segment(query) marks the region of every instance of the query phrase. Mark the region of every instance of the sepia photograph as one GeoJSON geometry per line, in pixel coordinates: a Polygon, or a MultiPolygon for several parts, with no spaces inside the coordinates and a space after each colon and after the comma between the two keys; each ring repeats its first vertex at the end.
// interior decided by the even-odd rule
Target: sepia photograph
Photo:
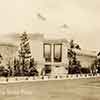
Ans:
{"type": "Polygon", "coordinates": [[[99,22],[100,14],[100,0],[0,0],[0,100],[100,100],[100,44],[99,46],[100,40],[99,38],[100,34],[100,20],[99,22]]]}

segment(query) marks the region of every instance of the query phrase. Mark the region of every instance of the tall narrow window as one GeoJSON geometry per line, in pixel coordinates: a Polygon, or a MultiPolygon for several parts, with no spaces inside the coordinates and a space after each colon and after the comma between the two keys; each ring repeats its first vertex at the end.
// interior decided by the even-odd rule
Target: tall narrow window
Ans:
{"type": "Polygon", "coordinates": [[[54,62],[61,62],[62,58],[62,44],[54,44],[54,62]]]}
{"type": "Polygon", "coordinates": [[[44,46],[44,50],[43,51],[44,57],[46,62],[51,62],[51,44],[49,44],[45,43],[44,46]]]}

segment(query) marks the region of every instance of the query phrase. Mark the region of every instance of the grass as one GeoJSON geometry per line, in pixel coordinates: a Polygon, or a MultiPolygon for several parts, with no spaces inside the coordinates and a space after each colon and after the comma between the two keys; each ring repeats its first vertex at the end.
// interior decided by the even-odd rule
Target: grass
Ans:
{"type": "Polygon", "coordinates": [[[61,80],[49,81],[33,82],[29,82],[23,83],[25,82],[19,83],[3,84],[0,85],[0,91],[1,95],[0,96],[0,100],[100,100],[100,88],[95,86],[97,85],[95,84],[100,84],[100,79],[96,78],[92,79],[87,79],[71,80],[61,80]],[[4,93],[4,94],[1,93],[5,92],[4,93]]]}

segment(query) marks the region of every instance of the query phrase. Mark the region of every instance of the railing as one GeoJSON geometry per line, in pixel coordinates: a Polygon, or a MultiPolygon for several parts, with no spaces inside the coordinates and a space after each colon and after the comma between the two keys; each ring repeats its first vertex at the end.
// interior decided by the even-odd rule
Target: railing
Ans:
{"type": "Polygon", "coordinates": [[[65,75],[61,75],[57,76],[59,75],[44,76],[40,76],[26,77],[0,77],[0,83],[12,83],[23,82],[36,81],[42,81],[55,80],[62,80],[75,79],[80,79],[89,78],[93,78],[100,77],[100,74],[94,74],[96,75],[90,74],[66,74],[68,75],[63,74],[65,75]]]}

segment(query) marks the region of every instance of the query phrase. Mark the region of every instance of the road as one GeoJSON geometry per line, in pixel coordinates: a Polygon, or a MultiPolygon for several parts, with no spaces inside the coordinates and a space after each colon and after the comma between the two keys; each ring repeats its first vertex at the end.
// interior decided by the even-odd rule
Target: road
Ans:
{"type": "Polygon", "coordinates": [[[34,82],[30,82],[14,83],[4,84],[0,84],[0,100],[100,100],[100,78],[93,78],[91,79],[82,79],[66,80],[58,80],[48,81],[34,82]]]}

